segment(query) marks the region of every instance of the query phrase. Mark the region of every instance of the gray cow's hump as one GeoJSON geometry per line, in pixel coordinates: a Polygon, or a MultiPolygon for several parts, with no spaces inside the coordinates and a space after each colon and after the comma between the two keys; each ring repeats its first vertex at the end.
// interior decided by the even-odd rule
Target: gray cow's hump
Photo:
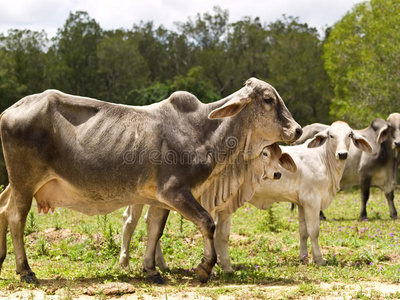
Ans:
{"type": "Polygon", "coordinates": [[[171,105],[177,111],[186,113],[191,112],[198,110],[202,103],[201,103],[197,97],[192,94],[188,92],[180,91],[171,94],[169,98],[167,99],[167,103],[171,105]]]}
{"type": "Polygon", "coordinates": [[[386,125],[386,121],[380,118],[377,118],[371,121],[371,125],[370,125],[371,127],[374,131],[378,131],[383,127],[386,125]]]}

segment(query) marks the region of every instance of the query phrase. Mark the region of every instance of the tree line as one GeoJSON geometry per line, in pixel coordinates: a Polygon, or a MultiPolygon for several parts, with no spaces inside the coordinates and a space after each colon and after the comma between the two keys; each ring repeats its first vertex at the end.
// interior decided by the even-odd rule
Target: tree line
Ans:
{"type": "Polygon", "coordinates": [[[332,91],[323,63],[323,42],[319,38],[317,30],[299,22],[297,18],[283,16],[281,20],[268,24],[262,24],[259,18],[244,17],[241,21],[229,23],[229,11],[215,7],[212,13],[199,14],[185,22],[176,23],[177,31],[168,30],[162,27],[155,28],[152,22],[136,24],[129,29],[103,30],[87,12],[79,11],[70,14],[63,27],[58,30],[56,36],[49,41],[45,32],[37,32],[29,30],[9,30],[7,34],[0,36],[0,109],[3,110],[24,96],[52,88],[68,93],[96,98],[108,101],[133,105],[146,105],[166,98],[175,90],[185,90],[194,94],[203,102],[215,101],[241,88],[247,78],[254,76],[271,83],[281,95],[296,119],[303,125],[317,121],[329,121],[329,107],[332,91]]]}

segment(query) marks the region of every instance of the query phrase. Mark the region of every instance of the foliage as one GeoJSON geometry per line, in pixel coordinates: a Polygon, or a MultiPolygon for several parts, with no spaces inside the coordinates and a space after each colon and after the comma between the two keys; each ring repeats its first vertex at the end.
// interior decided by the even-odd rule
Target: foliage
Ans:
{"type": "Polygon", "coordinates": [[[322,54],[323,52],[323,43],[319,40],[317,32],[315,28],[311,28],[306,24],[299,23],[298,18],[284,17],[283,19],[269,25],[270,33],[270,46],[267,52],[270,59],[268,64],[270,73],[269,80],[282,96],[291,112],[297,121],[303,126],[315,122],[330,124],[329,111],[329,106],[332,95],[328,78],[323,66],[322,54]]]}
{"type": "Polygon", "coordinates": [[[400,98],[398,91],[400,87],[399,74],[400,54],[400,2],[396,0],[372,0],[357,5],[336,24],[330,34],[324,50],[325,66],[334,87],[335,95],[331,109],[331,114],[337,118],[348,120],[353,125],[359,127],[368,125],[374,117],[381,117],[385,119],[391,113],[399,109],[400,98]]]}

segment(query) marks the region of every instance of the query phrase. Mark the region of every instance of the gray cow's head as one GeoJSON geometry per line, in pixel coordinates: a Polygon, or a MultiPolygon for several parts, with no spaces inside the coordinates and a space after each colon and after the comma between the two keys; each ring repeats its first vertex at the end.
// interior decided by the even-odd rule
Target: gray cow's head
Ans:
{"type": "Polygon", "coordinates": [[[243,116],[244,124],[237,124],[242,127],[246,123],[251,125],[252,134],[257,137],[257,149],[253,149],[259,153],[266,146],[278,141],[284,141],[287,143],[292,143],[300,137],[302,133],[301,127],[293,118],[277,91],[269,84],[255,78],[249,78],[246,82],[245,86],[235,93],[226,98],[228,101],[222,106],[212,111],[209,115],[209,119],[217,119],[235,116],[246,107],[246,112],[243,116]]]}
{"type": "Polygon", "coordinates": [[[378,135],[377,142],[380,144],[386,140],[386,139],[390,139],[391,146],[393,150],[394,150],[398,153],[400,150],[400,114],[398,113],[391,113],[387,119],[385,126],[383,126],[380,130],[378,135]]]}
{"type": "Polygon", "coordinates": [[[313,148],[321,146],[326,142],[330,143],[329,144],[329,150],[333,152],[337,160],[345,161],[348,157],[348,152],[350,145],[350,140],[359,149],[367,153],[372,153],[372,148],[368,141],[361,135],[352,130],[352,129],[346,122],[340,121],[336,121],[329,127],[325,130],[316,134],[312,140],[308,143],[308,148],[313,148]]]}

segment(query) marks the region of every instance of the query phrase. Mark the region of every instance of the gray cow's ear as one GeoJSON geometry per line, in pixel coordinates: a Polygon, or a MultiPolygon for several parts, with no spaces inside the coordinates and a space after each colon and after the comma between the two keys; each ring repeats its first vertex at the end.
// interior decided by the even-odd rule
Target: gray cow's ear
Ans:
{"type": "Polygon", "coordinates": [[[369,142],[361,135],[355,132],[353,132],[352,136],[352,140],[355,146],[359,149],[369,154],[373,153],[372,152],[372,148],[369,142]]]}
{"type": "Polygon", "coordinates": [[[210,112],[208,116],[209,119],[218,119],[222,118],[231,117],[236,115],[252,100],[249,98],[250,94],[250,88],[246,87],[240,90],[232,95],[229,96],[231,99],[228,101],[222,106],[210,112]]]}
{"type": "Polygon", "coordinates": [[[389,130],[388,126],[385,126],[381,128],[378,135],[377,140],[378,145],[379,145],[385,141],[387,139],[388,135],[388,128],[389,130]]]}
{"type": "Polygon", "coordinates": [[[285,169],[293,173],[296,173],[297,171],[297,166],[293,159],[292,158],[288,153],[282,153],[282,154],[279,160],[279,164],[285,169]]]}
{"type": "Polygon", "coordinates": [[[314,148],[322,146],[326,141],[328,138],[328,129],[324,130],[325,131],[320,132],[314,136],[314,138],[309,142],[307,147],[310,148],[314,148]]]}

